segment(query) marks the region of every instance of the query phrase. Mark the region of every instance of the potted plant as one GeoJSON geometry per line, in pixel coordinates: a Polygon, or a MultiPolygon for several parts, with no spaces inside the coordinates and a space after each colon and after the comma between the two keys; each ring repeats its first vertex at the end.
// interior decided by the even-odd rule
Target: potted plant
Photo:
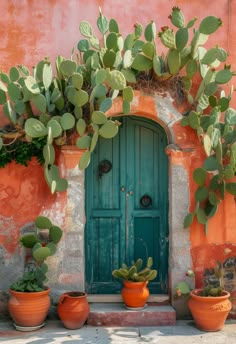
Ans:
{"type": "Polygon", "coordinates": [[[136,262],[134,262],[129,266],[123,263],[121,268],[117,270],[113,270],[112,274],[115,278],[119,278],[123,280],[123,287],[121,293],[122,297],[127,308],[143,308],[146,304],[146,302],[149,296],[149,290],[147,287],[148,282],[155,279],[157,275],[157,270],[151,269],[152,265],[153,265],[153,261],[152,257],[148,257],[146,265],[143,269],[143,261],[140,257],[136,262]]]}
{"type": "Polygon", "coordinates": [[[43,326],[50,306],[50,297],[49,299],[50,288],[44,285],[47,279],[46,274],[48,270],[48,267],[45,261],[47,257],[53,255],[56,251],[56,246],[62,236],[62,232],[61,228],[55,225],[46,216],[38,216],[32,226],[33,232],[24,234],[20,238],[20,242],[26,249],[30,251],[31,260],[27,270],[24,272],[23,276],[11,285],[9,290],[10,294],[10,297],[8,305],[9,312],[14,322],[16,329],[24,331],[28,331],[37,329],[43,326]]]}
{"type": "MultiPolygon", "coordinates": [[[[181,296],[181,295],[189,297],[188,306],[195,322],[197,327],[201,330],[206,331],[218,331],[222,329],[224,325],[226,319],[232,307],[230,299],[230,293],[224,289],[223,276],[223,269],[222,265],[219,261],[214,271],[214,279],[204,278],[204,287],[196,289],[192,289],[186,281],[183,281],[177,284],[176,288],[176,292],[177,296],[181,296]]],[[[186,274],[189,278],[194,278],[194,272],[190,269],[186,274]]]]}

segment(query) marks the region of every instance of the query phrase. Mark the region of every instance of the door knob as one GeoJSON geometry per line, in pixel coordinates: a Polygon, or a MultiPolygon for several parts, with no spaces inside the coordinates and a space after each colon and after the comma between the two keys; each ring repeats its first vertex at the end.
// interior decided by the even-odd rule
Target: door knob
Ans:
{"type": "Polygon", "coordinates": [[[133,191],[131,190],[129,193],[129,195],[133,195],[133,191]]]}
{"type": "Polygon", "coordinates": [[[123,186],[119,189],[123,192],[125,191],[125,187],[123,186]]]}

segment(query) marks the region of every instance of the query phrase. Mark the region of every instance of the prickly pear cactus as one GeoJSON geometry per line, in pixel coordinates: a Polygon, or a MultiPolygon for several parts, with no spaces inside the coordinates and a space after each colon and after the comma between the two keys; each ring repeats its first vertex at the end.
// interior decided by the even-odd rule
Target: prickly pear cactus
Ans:
{"type": "Polygon", "coordinates": [[[132,263],[130,267],[123,263],[121,268],[117,270],[113,270],[112,273],[113,277],[135,282],[148,281],[154,280],[157,276],[157,270],[151,268],[153,264],[153,260],[150,256],[147,260],[146,267],[142,268],[143,266],[143,260],[139,258],[137,261],[132,263]]]}
{"type": "Polygon", "coordinates": [[[46,274],[48,270],[48,267],[45,261],[51,255],[55,254],[56,250],[56,246],[60,240],[62,236],[62,232],[61,228],[53,224],[50,219],[44,216],[38,216],[34,223],[34,228],[35,232],[26,234],[21,236],[19,241],[21,245],[27,248],[32,250],[32,258],[36,264],[30,264],[30,268],[26,266],[26,270],[21,278],[10,286],[10,288],[17,291],[28,292],[35,292],[45,290],[44,282],[46,282],[47,278],[46,274]]]}
{"type": "MultiPolygon", "coordinates": [[[[65,58],[60,55],[56,58],[54,67],[47,57],[37,63],[31,70],[22,65],[11,67],[8,74],[0,70],[0,104],[6,117],[10,121],[13,132],[9,134],[4,128],[0,130],[0,167],[14,159],[18,162],[23,158],[14,145],[22,140],[32,147],[37,145],[42,152],[39,161],[44,164],[44,173],[45,179],[52,193],[66,191],[68,184],[67,180],[60,177],[60,172],[55,160],[55,145],[60,146],[72,143],[84,151],[78,164],[80,169],[87,168],[100,137],[111,139],[117,135],[120,123],[109,116],[113,103],[119,96],[122,100],[122,115],[128,115],[132,112],[133,92],[139,82],[147,81],[150,86],[163,83],[168,87],[170,80],[176,89],[176,99],[180,103],[186,99],[189,106],[180,123],[194,130],[206,154],[204,163],[193,177],[198,186],[194,195],[196,203],[194,210],[185,216],[184,227],[189,227],[195,219],[204,226],[207,234],[209,220],[217,212],[219,203],[223,201],[226,192],[236,196],[236,185],[230,180],[236,173],[235,125],[236,112],[230,106],[233,90],[233,85],[228,95],[218,90],[224,85],[229,85],[236,74],[227,63],[228,52],[216,45],[208,49],[206,44],[210,38],[222,25],[221,19],[210,15],[199,21],[196,17],[188,21],[180,8],[174,5],[169,18],[169,22],[160,28],[159,33],[153,20],[143,27],[140,23],[136,23],[132,31],[123,37],[118,24],[114,18],[108,19],[102,12],[100,7],[95,29],[87,20],[80,21],[79,30],[81,37],[77,45],[77,52],[73,49],[70,58],[65,58]],[[196,91],[195,77],[200,81],[196,91]],[[15,153],[13,158],[7,149],[8,145],[10,151],[15,153]],[[74,140],[74,134],[79,138],[74,140]],[[8,139],[6,146],[4,139],[8,139]]],[[[42,257],[46,255],[47,249],[39,249],[37,256],[42,257]]],[[[135,271],[133,275],[138,279],[135,271]]],[[[23,164],[28,165],[24,159],[23,164]]]]}
{"type": "Polygon", "coordinates": [[[39,266],[51,255],[55,254],[56,250],[56,244],[58,244],[61,239],[63,233],[61,228],[53,224],[50,219],[44,216],[38,216],[35,221],[36,230],[35,234],[27,234],[20,237],[20,243],[25,247],[32,248],[32,255],[35,260],[39,266]]]}

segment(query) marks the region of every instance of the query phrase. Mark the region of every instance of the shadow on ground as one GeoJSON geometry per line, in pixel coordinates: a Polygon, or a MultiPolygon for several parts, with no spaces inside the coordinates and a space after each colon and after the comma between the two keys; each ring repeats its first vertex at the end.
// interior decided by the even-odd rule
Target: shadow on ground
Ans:
{"type": "Polygon", "coordinates": [[[130,327],[121,328],[97,327],[85,326],[80,329],[74,330],[69,330],[65,329],[60,321],[48,321],[42,329],[31,332],[21,332],[16,330],[11,322],[0,322],[0,342],[10,344],[60,344],[58,343],[73,344],[120,344],[146,343],[155,344],[186,344],[213,343],[211,344],[222,343],[232,344],[236,343],[236,321],[229,322],[222,331],[213,333],[204,332],[197,329],[192,321],[177,321],[176,326],[144,327],[130,327]]]}

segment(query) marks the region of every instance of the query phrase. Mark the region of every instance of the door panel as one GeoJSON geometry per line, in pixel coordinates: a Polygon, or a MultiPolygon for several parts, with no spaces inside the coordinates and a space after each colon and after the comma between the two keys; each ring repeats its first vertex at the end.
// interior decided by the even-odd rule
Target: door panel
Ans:
{"type": "Polygon", "coordinates": [[[118,293],[121,287],[120,283],[113,279],[111,274],[112,270],[119,267],[124,262],[129,264],[134,259],[141,257],[146,261],[147,256],[152,256],[154,260],[154,266],[158,271],[158,278],[148,285],[152,293],[165,293],[167,289],[168,251],[168,161],[164,150],[167,144],[167,139],[164,130],[158,125],[146,120],[141,120],[131,116],[122,118],[122,125],[119,131],[119,135],[112,140],[101,139],[95,151],[90,165],[86,171],[86,228],[85,238],[86,266],[86,288],[88,293],[118,293]],[[111,164],[111,170],[101,169],[105,162],[111,164]]]}

